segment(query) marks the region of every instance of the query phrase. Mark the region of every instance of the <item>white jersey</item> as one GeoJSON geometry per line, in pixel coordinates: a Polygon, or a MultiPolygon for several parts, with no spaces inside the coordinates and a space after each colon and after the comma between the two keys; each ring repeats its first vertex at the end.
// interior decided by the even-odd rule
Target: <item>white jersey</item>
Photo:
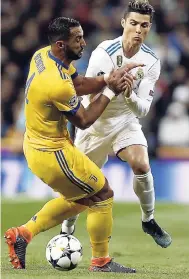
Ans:
{"type": "MultiPolygon", "coordinates": [[[[122,36],[112,40],[107,40],[98,45],[96,49],[93,52],[91,56],[86,74],[87,77],[94,77],[106,73],[110,73],[112,69],[117,69],[131,62],[140,63],[144,63],[145,67],[139,67],[132,70],[131,72],[137,79],[134,83],[133,91],[130,98],[128,98],[126,103],[124,96],[121,94],[113,99],[109,104],[103,113],[88,130],[102,134],[108,134],[117,127],[124,126],[132,122],[137,123],[139,122],[138,118],[143,117],[148,113],[153,98],[154,90],[154,86],[160,75],[160,62],[159,60],[150,48],[143,44],[138,52],[131,58],[127,58],[124,56],[122,44],[122,36]]],[[[89,96],[84,96],[82,103],[86,107],[89,103],[89,96]]],[[[104,90],[110,90],[107,86],[104,90]]]]}

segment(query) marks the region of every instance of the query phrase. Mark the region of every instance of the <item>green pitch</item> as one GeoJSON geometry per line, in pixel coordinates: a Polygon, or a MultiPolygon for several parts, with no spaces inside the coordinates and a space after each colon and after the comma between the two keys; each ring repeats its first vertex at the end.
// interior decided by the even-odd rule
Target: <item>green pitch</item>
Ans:
{"type": "Polygon", "coordinates": [[[137,274],[116,274],[92,273],[88,272],[88,268],[91,253],[90,246],[85,224],[86,215],[82,214],[79,219],[75,235],[82,242],[84,254],[83,259],[79,267],[72,271],[68,272],[62,272],[55,270],[46,262],[45,255],[45,248],[48,241],[54,236],[59,233],[60,227],[57,227],[39,235],[29,244],[27,251],[26,270],[14,270],[8,261],[7,248],[4,243],[3,234],[7,228],[25,223],[36,211],[38,211],[45,202],[10,203],[2,201],[2,247],[1,251],[2,255],[2,279],[9,279],[18,278],[25,279],[29,278],[50,279],[58,278],[65,279],[85,279],[92,278],[100,279],[106,278],[110,279],[113,278],[156,279],[182,279],[189,278],[189,205],[158,204],[156,207],[156,220],[172,235],[173,241],[172,245],[168,249],[163,249],[155,244],[152,238],[142,232],[141,227],[139,206],[136,204],[115,204],[114,209],[114,225],[110,248],[111,254],[119,263],[137,268],[137,274]]]}

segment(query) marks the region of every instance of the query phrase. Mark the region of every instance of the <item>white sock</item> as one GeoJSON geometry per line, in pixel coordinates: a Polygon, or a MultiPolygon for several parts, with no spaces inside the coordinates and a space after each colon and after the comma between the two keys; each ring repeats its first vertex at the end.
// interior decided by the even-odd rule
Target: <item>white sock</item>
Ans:
{"type": "Polygon", "coordinates": [[[153,177],[151,171],[151,169],[149,172],[143,175],[135,175],[134,178],[134,190],[140,201],[140,205],[142,214],[142,220],[143,222],[147,222],[154,218],[154,214],[153,216],[155,205],[155,195],[153,177]]]}
{"type": "Polygon", "coordinates": [[[71,217],[66,220],[63,221],[62,226],[62,232],[64,232],[68,234],[72,234],[74,230],[74,226],[76,223],[77,219],[79,215],[78,213],[78,215],[71,217]]]}

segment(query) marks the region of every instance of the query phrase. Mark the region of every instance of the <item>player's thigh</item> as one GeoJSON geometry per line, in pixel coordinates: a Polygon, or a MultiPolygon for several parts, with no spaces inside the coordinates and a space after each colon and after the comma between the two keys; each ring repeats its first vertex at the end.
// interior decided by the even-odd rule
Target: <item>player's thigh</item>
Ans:
{"type": "MultiPolygon", "coordinates": [[[[146,151],[147,147],[147,142],[142,130],[141,129],[141,125],[136,123],[131,123],[131,124],[124,128],[118,133],[113,142],[112,147],[113,145],[113,150],[116,155],[119,156],[120,152],[124,149],[130,146],[139,145],[144,147],[146,151]]],[[[128,161],[126,159],[126,157],[124,161],[128,161]]]]}
{"type": "Polygon", "coordinates": [[[57,151],[55,152],[57,163],[58,161],[59,166],[64,173],[67,178],[67,183],[68,187],[64,190],[63,196],[64,194],[68,199],[75,200],[79,198],[85,197],[89,197],[100,191],[104,187],[105,183],[105,178],[101,170],[82,152],[74,146],[70,146],[72,147],[62,150],[57,151]]]}
{"type": "MultiPolygon", "coordinates": [[[[55,160],[56,158],[54,152],[50,151],[43,151],[35,149],[30,146],[25,144],[24,147],[24,153],[29,167],[33,173],[45,183],[55,190],[56,191],[58,191],[57,187],[54,184],[54,182],[59,175],[60,172],[57,166],[57,164],[55,160]]],[[[64,179],[64,177],[61,178],[64,179]]]]}
{"type": "Polygon", "coordinates": [[[111,143],[112,139],[109,137],[102,137],[98,135],[95,135],[91,134],[87,131],[78,130],[76,134],[76,137],[74,143],[78,149],[82,151],[84,153],[100,168],[106,163],[108,159],[108,155],[111,151],[111,143]]]}
{"type": "Polygon", "coordinates": [[[92,196],[103,188],[105,183],[105,178],[102,172],[86,155],[81,152],[75,147],[71,145],[63,150],[53,152],[41,151],[29,148],[29,149],[26,155],[29,167],[35,175],[36,175],[52,188],[55,191],[59,192],[69,200],[72,201],[86,197],[92,196]]]}

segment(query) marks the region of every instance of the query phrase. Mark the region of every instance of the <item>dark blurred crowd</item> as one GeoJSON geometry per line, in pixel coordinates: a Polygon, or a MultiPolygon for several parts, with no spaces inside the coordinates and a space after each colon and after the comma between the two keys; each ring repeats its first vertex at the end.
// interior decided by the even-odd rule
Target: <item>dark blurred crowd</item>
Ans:
{"type": "MultiPolygon", "coordinates": [[[[55,17],[60,16],[72,17],[79,20],[83,28],[87,46],[84,55],[76,64],[77,69],[80,74],[85,73],[91,52],[101,41],[114,38],[122,34],[122,29],[120,24],[120,20],[125,9],[126,0],[33,0],[4,0],[2,3],[2,46],[1,50],[2,64],[2,116],[1,137],[5,140],[12,136],[13,131],[24,128],[23,102],[24,98],[24,84],[27,77],[28,69],[30,60],[34,52],[39,48],[48,44],[46,32],[49,21],[55,17]]],[[[150,153],[154,156],[157,146],[161,145],[180,146],[189,146],[189,0],[150,0],[156,11],[152,29],[146,42],[154,51],[161,60],[162,69],[161,76],[157,84],[153,106],[149,114],[142,122],[148,140],[150,153]]]]}

